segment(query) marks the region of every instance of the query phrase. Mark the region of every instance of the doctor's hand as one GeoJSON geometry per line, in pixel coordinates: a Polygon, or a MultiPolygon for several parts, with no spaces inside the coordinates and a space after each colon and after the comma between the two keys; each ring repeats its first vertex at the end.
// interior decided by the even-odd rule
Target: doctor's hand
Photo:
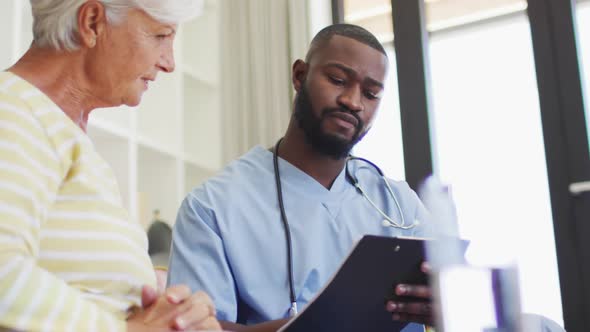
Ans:
{"type": "MultiPolygon", "coordinates": [[[[392,313],[392,319],[398,321],[413,322],[432,326],[434,323],[432,308],[432,294],[430,286],[420,285],[398,284],[395,290],[395,294],[399,300],[397,301],[388,301],[386,304],[386,310],[392,313]],[[412,297],[415,299],[409,299],[405,302],[404,297],[412,297]],[[419,298],[420,300],[416,302],[415,298],[419,298]]],[[[430,273],[430,269],[427,263],[423,263],[421,267],[422,271],[426,273],[430,273]]]]}
{"type": "Polygon", "coordinates": [[[222,330],[215,316],[215,310],[212,302],[208,295],[203,292],[197,292],[193,294],[187,285],[168,287],[162,294],[158,294],[151,286],[144,286],[142,290],[142,303],[143,307],[135,311],[128,319],[127,323],[129,331],[141,331],[142,329],[148,331],[166,331],[203,330],[222,330]]]}

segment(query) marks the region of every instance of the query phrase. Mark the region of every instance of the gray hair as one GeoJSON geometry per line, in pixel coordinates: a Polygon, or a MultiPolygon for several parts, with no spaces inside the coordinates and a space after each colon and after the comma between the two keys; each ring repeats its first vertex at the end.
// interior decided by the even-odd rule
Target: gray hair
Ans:
{"type": "MultiPolygon", "coordinates": [[[[59,50],[73,51],[79,48],[77,16],[78,10],[87,0],[30,0],[34,20],[33,27],[34,45],[40,47],[47,47],[59,50]]],[[[178,24],[195,16],[202,10],[203,0],[100,0],[105,8],[108,21],[112,24],[117,24],[121,23],[129,9],[136,8],[142,10],[159,22],[171,24],[178,24]]]]}

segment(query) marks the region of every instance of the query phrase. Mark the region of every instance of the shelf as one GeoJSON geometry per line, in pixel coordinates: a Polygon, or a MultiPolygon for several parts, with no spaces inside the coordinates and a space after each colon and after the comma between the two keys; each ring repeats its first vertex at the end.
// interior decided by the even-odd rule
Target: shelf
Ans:
{"type": "Polygon", "coordinates": [[[88,135],[93,142],[97,152],[104,158],[111,167],[118,182],[123,204],[128,210],[130,207],[130,192],[134,190],[130,188],[129,176],[130,160],[129,156],[130,146],[130,142],[127,138],[115,135],[113,135],[111,131],[106,131],[101,128],[93,126],[88,126],[88,135]]]}
{"type": "Polygon", "coordinates": [[[0,70],[3,70],[13,64],[14,44],[14,38],[13,27],[15,23],[14,11],[15,2],[4,0],[0,2],[0,38],[3,42],[3,49],[0,53],[0,70]]]}
{"type": "Polygon", "coordinates": [[[157,146],[165,147],[166,150],[175,151],[180,150],[181,137],[181,133],[178,129],[180,126],[180,119],[182,95],[182,88],[181,75],[177,73],[167,74],[161,72],[156,81],[151,84],[148,91],[145,92],[143,99],[136,113],[137,119],[137,129],[139,137],[149,137],[151,142],[157,142],[157,146]]]}
{"type": "Polygon", "coordinates": [[[182,70],[183,74],[184,74],[192,79],[201,83],[204,87],[208,87],[212,89],[217,89],[218,85],[218,82],[206,77],[201,73],[191,66],[184,64],[182,70]]]}
{"type": "Polygon", "coordinates": [[[216,1],[206,1],[202,15],[184,24],[182,30],[181,36],[182,42],[182,63],[186,73],[188,73],[201,80],[216,85],[219,80],[219,70],[220,56],[219,52],[220,40],[219,18],[216,1]]]}
{"type": "Polygon", "coordinates": [[[32,20],[30,1],[14,0],[2,0],[0,3],[0,38],[3,42],[3,48],[0,52],[0,70],[3,70],[11,66],[30,47],[32,40],[32,20]]]}
{"type": "MultiPolygon", "coordinates": [[[[129,126],[128,120],[123,120],[123,117],[118,121],[111,118],[107,115],[101,113],[109,111],[106,109],[99,109],[93,111],[90,116],[88,123],[88,130],[94,129],[102,131],[118,137],[123,138],[130,139],[132,135],[129,126]]],[[[122,109],[118,112],[124,112],[122,109]]]]}
{"type": "Polygon", "coordinates": [[[21,4],[22,18],[21,23],[20,46],[20,50],[19,55],[24,54],[29,48],[33,40],[33,22],[32,11],[30,1],[17,1],[21,4]]]}
{"type": "Polygon", "coordinates": [[[138,134],[137,141],[138,147],[143,149],[150,150],[163,156],[167,158],[177,158],[180,153],[177,149],[173,149],[167,146],[156,141],[152,138],[149,138],[138,134]]]}
{"type": "Polygon", "coordinates": [[[158,209],[163,220],[164,220],[172,225],[176,217],[176,212],[179,207],[181,198],[177,196],[179,192],[178,183],[179,176],[178,171],[179,160],[167,154],[163,154],[154,150],[140,146],[138,149],[138,181],[137,185],[138,197],[138,213],[139,221],[143,224],[149,223],[154,210],[158,209]]]}
{"type": "Polygon", "coordinates": [[[120,136],[129,136],[129,132],[131,128],[131,118],[136,109],[125,106],[121,106],[117,107],[96,109],[91,112],[88,120],[88,124],[103,128],[109,130],[106,128],[112,128],[112,132],[120,134],[120,136]]]}
{"type": "Polygon", "coordinates": [[[217,173],[217,171],[201,167],[197,165],[190,163],[186,163],[184,169],[185,173],[184,176],[184,193],[187,194],[193,190],[196,187],[203,183],[203,182],[217,173]]]}
{"type": "Polygon", "coordinates": [[[217,172],[220,168],[212,168],[206,165],[200,160],[192,156],[185,154],[184,155],[182,159],[185,164],[191,167],[199,168],[200,169],[213,173],[217,172]]]}
{"type": "Polygon", "coordinates": [[[204,0],[203,12],[216,12],[220,9],[219,8],[220,1],[216,0],[204,0]]]}
{"type": "Polygon", "coordinates": [[[187,76],[184,80],[183,94],[184,96],[184,119],[183,123],[184,141],[184,150],[183,152],[187,159],[207,169],[219,169],[221,166],[222,155],[221,151],[222,143],[222,121],[221,117],[219,95],[218,91],[204,88],[200,82],[187,76]]]}

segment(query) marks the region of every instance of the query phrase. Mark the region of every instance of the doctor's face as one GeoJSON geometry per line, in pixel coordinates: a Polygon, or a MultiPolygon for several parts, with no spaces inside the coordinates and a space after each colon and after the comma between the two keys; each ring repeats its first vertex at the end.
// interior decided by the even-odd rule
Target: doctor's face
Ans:
{"type": "Polygon", "coordinates": [[[319,152],[337,159],[345,158],[353,147],[370,129],[383,92],[383,84],[387,69],[387,59],[385,55],[369,46],[350,38],[335,35],[325,46],[316,50],[308,64],[298,60],[294,66],[294,81],[297,92],[294,115],[308,142],[319,152]]]}

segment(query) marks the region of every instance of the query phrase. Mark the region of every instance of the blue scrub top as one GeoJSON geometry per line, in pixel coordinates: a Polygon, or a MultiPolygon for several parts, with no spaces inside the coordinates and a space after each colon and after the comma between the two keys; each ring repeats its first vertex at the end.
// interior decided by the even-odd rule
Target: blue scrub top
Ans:
{"type": "MultiPolygon", "coordinates": [[[[168,280],[168,284],[187,284],[195,291],[205,291],[211,296],[216,306],[218,319],[227,321],[251,324],[288,317],[290,307],[285,234],[278,205],[273,166],[273,154],[259,145],[227,166],[221,173],[195,189],[185,198],[179,211],[173,233],[173,241],[168,280]]],[[[292,236],[295,293],[300,311],[334,274],[356,241],[366,234],[389,236],[425,236],[427,232],[427,213],[416,195],[405,182],[389,181],[399,202],[407,224],[418,222],[418,226],[408,230],[382,226],[383,216],[346,180],[344,169],[329,190],[305,173],[279,157],[279,165],[285,208],[292,236]]],[[[401,220],[398,208],[388,193],[381,177],[367,164],[352,164],[348,165],[359,179],[360,184],[374,203],[395,220],[401,220]]]]}

